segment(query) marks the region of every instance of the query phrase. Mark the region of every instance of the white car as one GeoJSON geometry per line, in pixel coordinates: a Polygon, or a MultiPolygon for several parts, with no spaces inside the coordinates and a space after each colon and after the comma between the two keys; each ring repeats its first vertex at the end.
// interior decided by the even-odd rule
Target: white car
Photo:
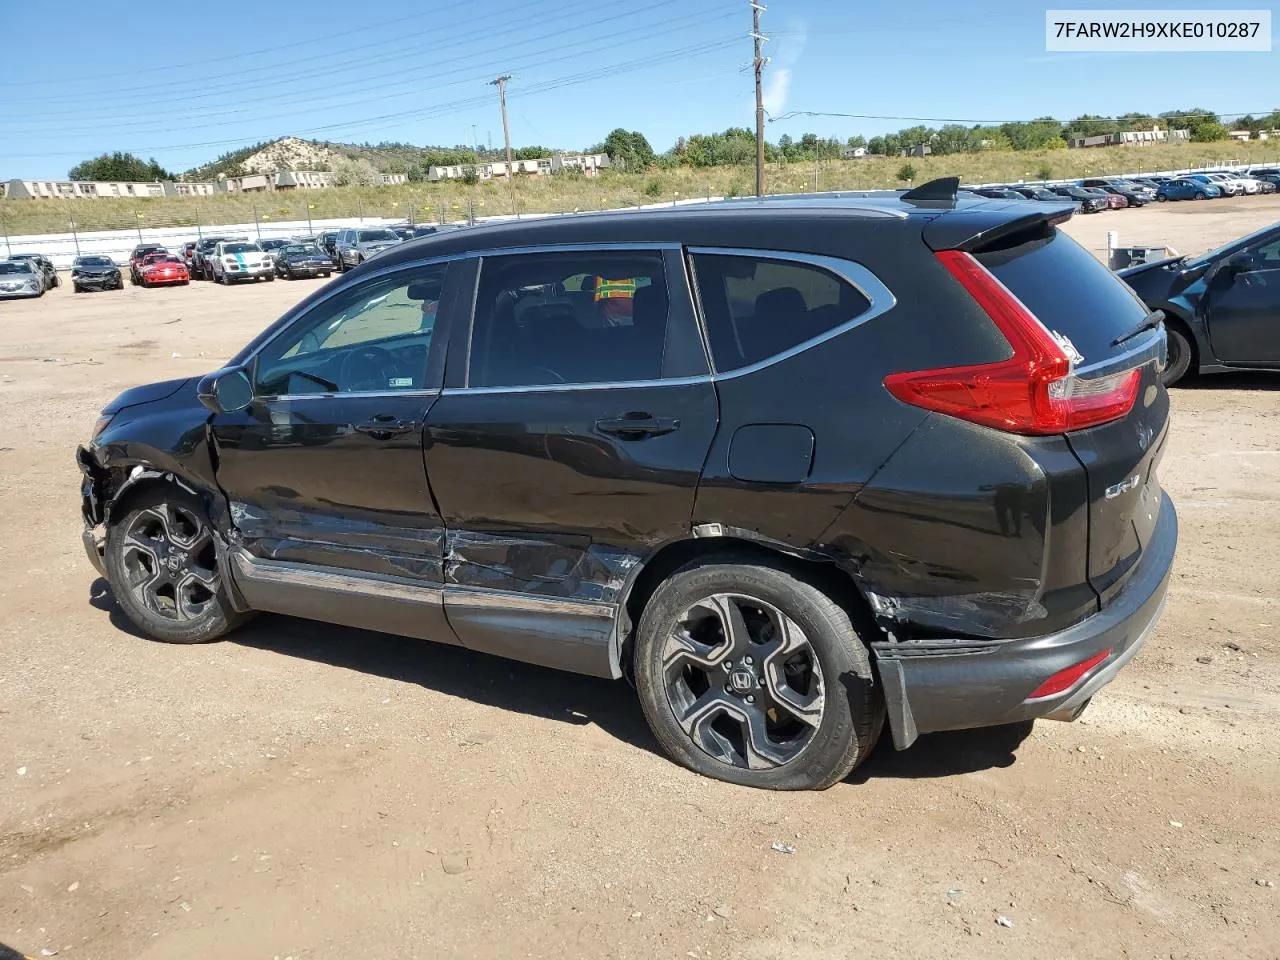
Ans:
{"type": "Polygon", "coordinates": [[[265,279],[269,281],[274,280],[274,264],[270,256],[255,243],[246,241],[223,241],[216,245],[209,259],[214,281],[229,284],[235,281],[265,279]]]}
{"type": "Polygon", "coordinates": [[[1224,173],[1211,173],[1206,175],[1222,185],[1226,194],[1237,195],[1246,193],[1255,194],[1259,191],[1259,183],[1251,178],[1245,179],[1232,174],[1224,173]]]}

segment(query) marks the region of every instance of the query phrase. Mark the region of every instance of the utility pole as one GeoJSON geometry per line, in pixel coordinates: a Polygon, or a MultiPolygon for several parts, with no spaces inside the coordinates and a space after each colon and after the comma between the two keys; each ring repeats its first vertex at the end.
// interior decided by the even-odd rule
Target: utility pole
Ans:
{"type": "Polygon", "coordinates": [[[756,116],[756,196],[764,196],[764,111],[762,91],[762,70],[765,62],[762,56],[762,44],[767,38],[760,33],[760,14],[767,8],[752,0],[753,22],[752,36],[754,43],[754,57],[753,61],[755,90],[756,116]]]}
{"type": "Polygon", "coordinates": [[[490,85],[494,85],[498,88],[502,118],[506,158],[506,177],[510,183],[512,175],[512,167],[513,163],[505,98],[505,85],[512,78],[508,75],[503,75],[490,82],[490,85]]]}

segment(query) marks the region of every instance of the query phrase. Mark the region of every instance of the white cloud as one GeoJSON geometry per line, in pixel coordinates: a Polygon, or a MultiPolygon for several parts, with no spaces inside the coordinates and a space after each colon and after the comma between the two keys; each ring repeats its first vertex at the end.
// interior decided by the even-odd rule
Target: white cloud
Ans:
{"type": "Polygon", "coordinates": [[[785,110],[789,94],[794,66],[798,63],[807,41],[807,23],[789,24],[785,32],[786,40],[778,43],[778,55],[770,60],[765,69],[765,83],[763,93],[764,107],[769,114],[777,114],[785,110]]]}

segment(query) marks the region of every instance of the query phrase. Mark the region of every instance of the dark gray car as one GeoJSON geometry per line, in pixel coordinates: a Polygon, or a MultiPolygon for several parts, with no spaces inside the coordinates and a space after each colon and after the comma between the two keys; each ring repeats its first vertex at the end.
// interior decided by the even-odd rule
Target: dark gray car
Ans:
{"type": "Polygon", "coordinates": [[[347,228],[340,232],[335,242],[335,257],[339,271],[354,267],[380,252],[403,242],[400,236],[388,228],[347,228]]]}

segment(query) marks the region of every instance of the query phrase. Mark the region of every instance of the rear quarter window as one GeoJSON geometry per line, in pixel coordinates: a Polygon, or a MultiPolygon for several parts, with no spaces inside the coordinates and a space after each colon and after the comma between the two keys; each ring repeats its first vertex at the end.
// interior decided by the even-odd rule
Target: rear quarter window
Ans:
{"type": "Polygon", "coordinates": [[[732,371],[770,358],[820,336],[868,311],[871,301],[848,282],[819,266],[782,259],[700,253],[692,257],[714,363],[718,372],[732,371]]]}
{"type": "Polygon", "coordinates": [[[1083,366],[1106,360],[1125,348],[1111,345],[1116,338],[1131,330],[1145,318],[1147,309],[1129,287],[1096,258],[1066,234],[1053,229],[1049,234],[996,250],[976,254],[976,259],[1009,289],[1049,330],[1067,337],[1084,358],[1083,366]]]}

